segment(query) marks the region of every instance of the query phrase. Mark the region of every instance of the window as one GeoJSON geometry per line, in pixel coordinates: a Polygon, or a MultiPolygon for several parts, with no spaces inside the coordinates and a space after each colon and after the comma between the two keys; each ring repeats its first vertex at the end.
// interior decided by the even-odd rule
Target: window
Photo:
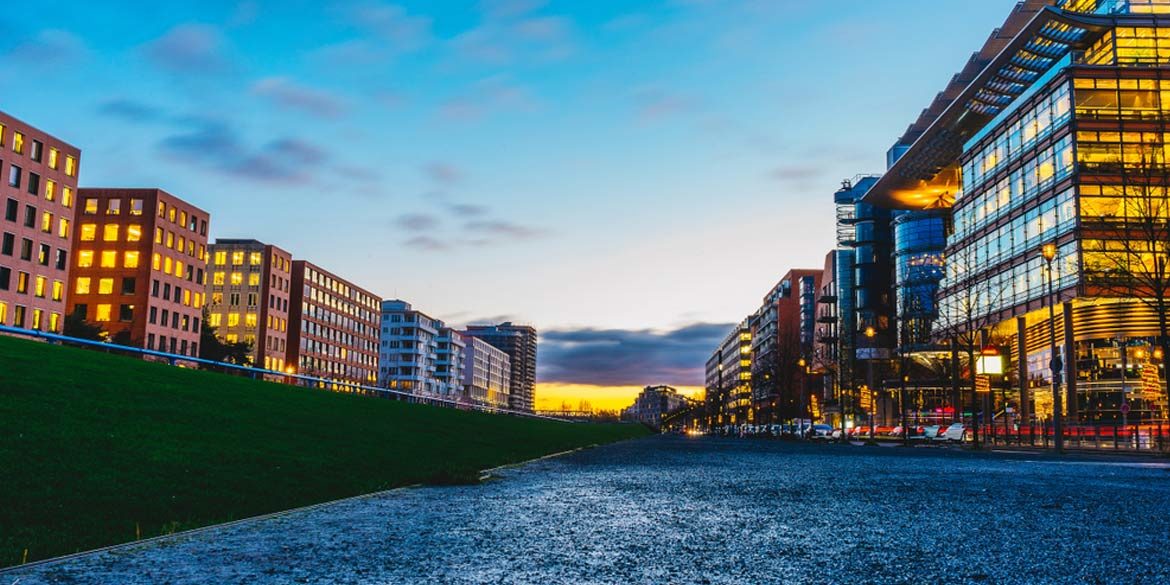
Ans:
{"type": "Polygon", "coordinates": [[[135,216],[142,216],[144,207],[143,203],[143,199],[136,198],[132,198],[130,201],[130,209],[129,214],[135,216]]]}
{"type": "Polygon", "coordinates": [[[67,266],[67,254],[66,250],[62,249],[58,249],[56,253],[56,262],[55,267],[59,270],[65,270],[67,266]]]}
{"type": "Polygon", "coordinates": [[[15,234],[6,232],[3,235],[2,245],[0,243],[0,254],[8,256],[12,256],[14,252],[15,238],[15,234]]]}
{"type": "Polygon", "coordinates": [[[220,286],[224,285],[225,279],[225,273],[221,271],[217,271],[213,273],[213,285],[217,285],[220,286]]]}
{"type": "Polygon", "coordinates": [[[42,160],[43,143],[33,139],[30,152],[30,157],[33,161],[37,162],[41,162],[42,160]]]}
{"type": "Polygon", "coordinates": [[[121,207],[121,199],[112,198],[107,200],[107,206],[106,215],[120,215],[121,207]]]}
{"type": "Polygon", "coordinates": [[[219,327],[221,324],[222,315],[219,313],[209,313],[207,321],[209,326],[214,327],[219,327]]]}
{"type": "Polygon", "coordinates": [[[140,258],[140,252],[136,251],[126,251],[124,254],[124,259],[123,268],[136,268],[139,266],[140,258]]]}
{"type": "Polygon", "coordinates": [[[137,242],[141,241],[142,231],[142,227],[136,224],[132,224],[127,226],[126,237],[126,242],[137,242]]]}
{"type": "Polygon", "coordinates": [[[6,267],[0,267],[0,290],[10,290],[11,273],[11,269],[6,267]]]}
{"type": "Polygon", "coordinates": [[[56,196],[56,182],[50,179],[46,180],[46,184],[44,192],[44,196],[45,200],[51,202],[55,200],[56,196]]]}
{"type": "Polygon", "coordinates": [[[262,252],[252,252],[250,255],[250,264],[254,266],[258,266],[262,264],[262,252]]]}
{"type": "Polygon", "coordinates": [[[126,277],[122,279],[121,294],[126,295],[132,295],[136,293],[136,279],[133,277],[126,277]]]}
{"type": "Polygon", "coordinates": [[[95,322],[109,322],[111,319],[111,314],[112,304],[98,304],[95,308],[95,322]]]}
{"type": "Polygon", "coordinates": [[[24,225],[26,227],[31,228],[35,227],[36,223],[37,209],[33,206],[27,204],[25,208],[24,225]]]}
{"type": "Polygon", "coordinates": [[[57,170],[59,163],[59,149],[51,147],[49,151],[49,157],[48,164],[51,169],[57,170]]]}
{"type": "Polygon", "coordinates": [[[62,238],[68,238],[70,233],[69,230],[69,220],[63,217],[59,218],[58,225],[58,236],[62,238]]]}
{"type": "Polygon", "coordinates": [[[12,149],[14,153],[20,154],[24,154],[24,137],[23,133],[19,132],[13,132],[13,140],[12,149]]]}
{"type": "Polygon", "coordinates": [[[113,293],[114,283],[114,278],[100,278],[98,284],[98,294],[103,295],[108,295],[113,293]]]}
{"type": "MultiPolygon", "coordinates": [[[[157,307],[149,307],[149,314],[148,319],[149,323],[154,324],[157,322],[158,312],[157,307]]],[[[151,338],[153,335],[151,333],[151,338]]]]}
{"type": "Polygon", "coordinates": [[[258,317],[256,313],[246,313],[245,316],[245,326],[251,328],[257,327],[258,322],[258,317]]]}
{"type": "Polygon", "coordinates": [[[173,262],[172,258],[168,256],[169,257],[164,257],[163,270],[165,274],[172,274],[173,266],[173,262]]]}
{"type": "Polygon", "coordinates": [[[226,264],[226,251],[216,251],[214,255],[214,265],[222,266],[226,264]]]}
{"type": "Polygon", "coordinates": [[[100,256],[100,267],[105,268],[116,268],[117,251],[111,250],[102,250],[100,256]]]}
{"type": "Polygon", "coordinates": [[[161,269],[161,255],[155,252],[152,256],[152,269],[157,271],[161,269]]]}
{"type": "Polygon", "coordinates": [[[28,290],[30,275],[29,273],[21,271],[22,272],[18,272],[16,293],[27,294],[28,290]]]}
{"type": "Polygon", "coordinates": [[[230,276],[230,281],[231,285],[241,285],[243,281],[243,273],[239,272],[232,272],[230,276]]]}
{"type": "Polygon", "coordinates": [[[232,253],[232,266],[238,266],[244,264],[244,251],[237,251],[232,253]]]}
{"type": "Polygon", "coordinates": [[[47,244],[40,244],[38,254],[38,264],[45,266],[49,266],[50,261],[51,247],[47,244]]]}
{"type": "Polygon", "coordinates": [[[42,326],[43,313],[43,309],[33,309],[33,318],[31,328],[36,330],[40,330],[42,326]]]}
{"type": "Polygon", "coordinates": [[[96,215],[98,210],[98,200],[95,198],[86,198],[84,202],[83,214],[88,215],[96,215]]]}
{"type": "Polygon", "coordinates": [[[249,273],[249,280],[248,284],[251,286],[258,286],[260,282],[260,273],[249,273]]]}
{"type": "Polygon", "coordinates": [[[77,173],[77,163],[76,158],[70,155],[66,155],[65,168],[65,174],[71,177],[75,177],[77,173]]]}
{"type": "Polygon", "coordinates": [[[155,234],[154,243],[158,244],[162,244],[163,240],[163,229],[160,227],[156,227],[155,234]]]}
{"type": "Polygon", "coordinates": [[[21,179],[22,169],[15,165],[9,165],[9,175],[8,182],[10,187],[20,188],[21,184],[21,179]]]}
{"type": "Polygon", "coordinates": [[[103,241],[110,242],[114,242],[118,241],[119,231],[119,224],[107,224],[103,226],[103,241]]]}
{"type": "MultiPolygon", "coordinates": [[[[68,187],[63,187],[62,192],[62,198],[61,202],[64,207],[72,207],[73,203],[73,190],[68,187]]],[[[96,207],[95,210],[96,213],[96,207]]]]}
{"type": "Polygon", "coordinates": [[[9,198],[6,203],[5,214],[5,218],[7,221],[16,222],[18,214],[19,204],[17,200],[9,198]]]}
{"type": "Polygon", "coordinates": [[[38,298],[44,298],[46,297],[48,285],[47,280],[44,276],[36,276],[34,280],[34,295],[38,298]]]}
{"type": "Polygon", "coordinates": [[[240,313],[228,313],[227,320],[227,327],[235,327],[239,325],[240,319],[240,313]]]}
{"type": "Polygon", "coordinates": [[[35,196],[40,195],[40,175],[30,172],[28,176],[27,189],[28,193],[35,196]]]}
{"type": "Polygon", "coordinates": [[[63,301],[64,282],[59,280],[54,280],[52,287],[52,299],[55,301],[63,301]]]}
{"type": "Polygon", "coordinates": [[[45,233],[52,233],[53,221],[53,213],[46,211],[42,212],[41,225],[41,231],[45,233]]]}
{"type": "Polygon", "coordinates": [[[119,307],[119,321],[124,322],[129,322],[133,321],[134,305],[128,304],[121,304],[119,307]]]}
{"type": "Polygon", "coordinates": [[[83,295],[90,294],[91,286],[91,277],[77,277],[75,283],[75,294],[83,295]]]}
{"type": "Polygon", "coordinates": [[[94,252],[93,250],[80,250],[78,253],[78,261],[77,266],[80,268],[88,268],[93,266],[94,252]]]}
{"type": "Polygon", "coordinates": [[[22,246],[20,255],[21,259],[27,261],[31,261],[32,257],[33,241],[27,238],[22,238],[22,246]]]}

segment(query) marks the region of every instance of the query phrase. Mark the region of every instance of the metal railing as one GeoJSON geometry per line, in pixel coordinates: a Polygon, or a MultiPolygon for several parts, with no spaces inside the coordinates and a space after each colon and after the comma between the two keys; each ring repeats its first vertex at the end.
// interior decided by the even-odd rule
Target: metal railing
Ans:
{"type": "Polygon", "coordinates": [[[235,371],[253,379],[261,379],[293,386],[359,394],[416,403],[496,414],[501,414],[562,422],[576,422],[571,420],[504,408],[467,402],[356,383],[204,359],[191,356],[112,343],[78,338],[36,330],[0,325],[0,334],[8,334],[38,339],[54,344],[65,344],[102,350],[107,352],[131,355],[165,361],[172,366],[194,365],[207,366],[225,371],[235,371]]]}
{"type": "MultiPolygon", "coordinates": [[[[1064,427],[1061,432],[1064,448],[1100,451],[1126,451],[1131,452],[1170,453],[1170,424],[1163,422],[1136,422],[1129,424],[1074,424],[1064,427]]],[[[1055,448],[1055,431],[1053,425],[1052,424],[1010,425],[1006,429],[997,425],[992,425],[981,427],[980,442],[993,446],[1055,448]]]]}

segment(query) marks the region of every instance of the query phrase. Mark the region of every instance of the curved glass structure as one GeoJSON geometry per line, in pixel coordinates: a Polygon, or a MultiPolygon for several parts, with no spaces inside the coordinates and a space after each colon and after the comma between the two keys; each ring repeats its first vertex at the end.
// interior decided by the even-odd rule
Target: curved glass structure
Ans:
{"type": "Polygon", "coordinates": [[[938,316],[936,297],[940,282],[945,274],[945,260],[944,253],[950,220],[947,212],[943,210],[901,213],[894,221],[895,249],[895,286],[899,320],[898,327],[899,345],[905,350],[913,351],[929,348],[931,344],[932,325],[938,316]]]}

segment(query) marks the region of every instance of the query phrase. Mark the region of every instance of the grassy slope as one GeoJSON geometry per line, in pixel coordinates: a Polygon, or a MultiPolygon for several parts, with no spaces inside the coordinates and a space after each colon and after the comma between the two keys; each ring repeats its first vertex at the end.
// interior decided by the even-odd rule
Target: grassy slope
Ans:
{"type": "Polygon", "coordinates": [[[18,563],[26,547],[29,561],[135,539],[137,529],[145,537],[419,482],[444,472],[460,474],[580,446],[638,436],[646,432],[637,426],[573,424],[490,415],[297,388],[199,371],[185,370],[92,351],[60,347],[0,336],[0,567],[18,563]]]}

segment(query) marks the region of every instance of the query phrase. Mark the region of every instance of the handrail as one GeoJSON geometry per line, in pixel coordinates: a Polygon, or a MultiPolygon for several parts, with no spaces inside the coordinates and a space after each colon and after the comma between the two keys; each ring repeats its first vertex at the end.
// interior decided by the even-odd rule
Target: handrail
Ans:
{"type": "MultiPolygon", "coordinates": [[[[40,339],[50,342],[65,343],[108,350],[122,351],[143,356],[157,357],[164,359],[173,366],[179,362],[192,363],[245,372],[256,378],[260,376],[277,376],[288,379],[326,387],[339,387],[349,390],[357,390],[385,397],[393,397],[413,402],[464,409],[469,409],[492,414],[502,414],[562,422],[575,422],[568,419],[547,416],[505,408],[468,403],[385,388],[279,371],[205,359],[196,357],[100,341],[84,339],[32,329],[0,325],[0,333],[4,333],[40,339]]],[[[293,386],[303,385],[280,382],[293,386]]]]}

